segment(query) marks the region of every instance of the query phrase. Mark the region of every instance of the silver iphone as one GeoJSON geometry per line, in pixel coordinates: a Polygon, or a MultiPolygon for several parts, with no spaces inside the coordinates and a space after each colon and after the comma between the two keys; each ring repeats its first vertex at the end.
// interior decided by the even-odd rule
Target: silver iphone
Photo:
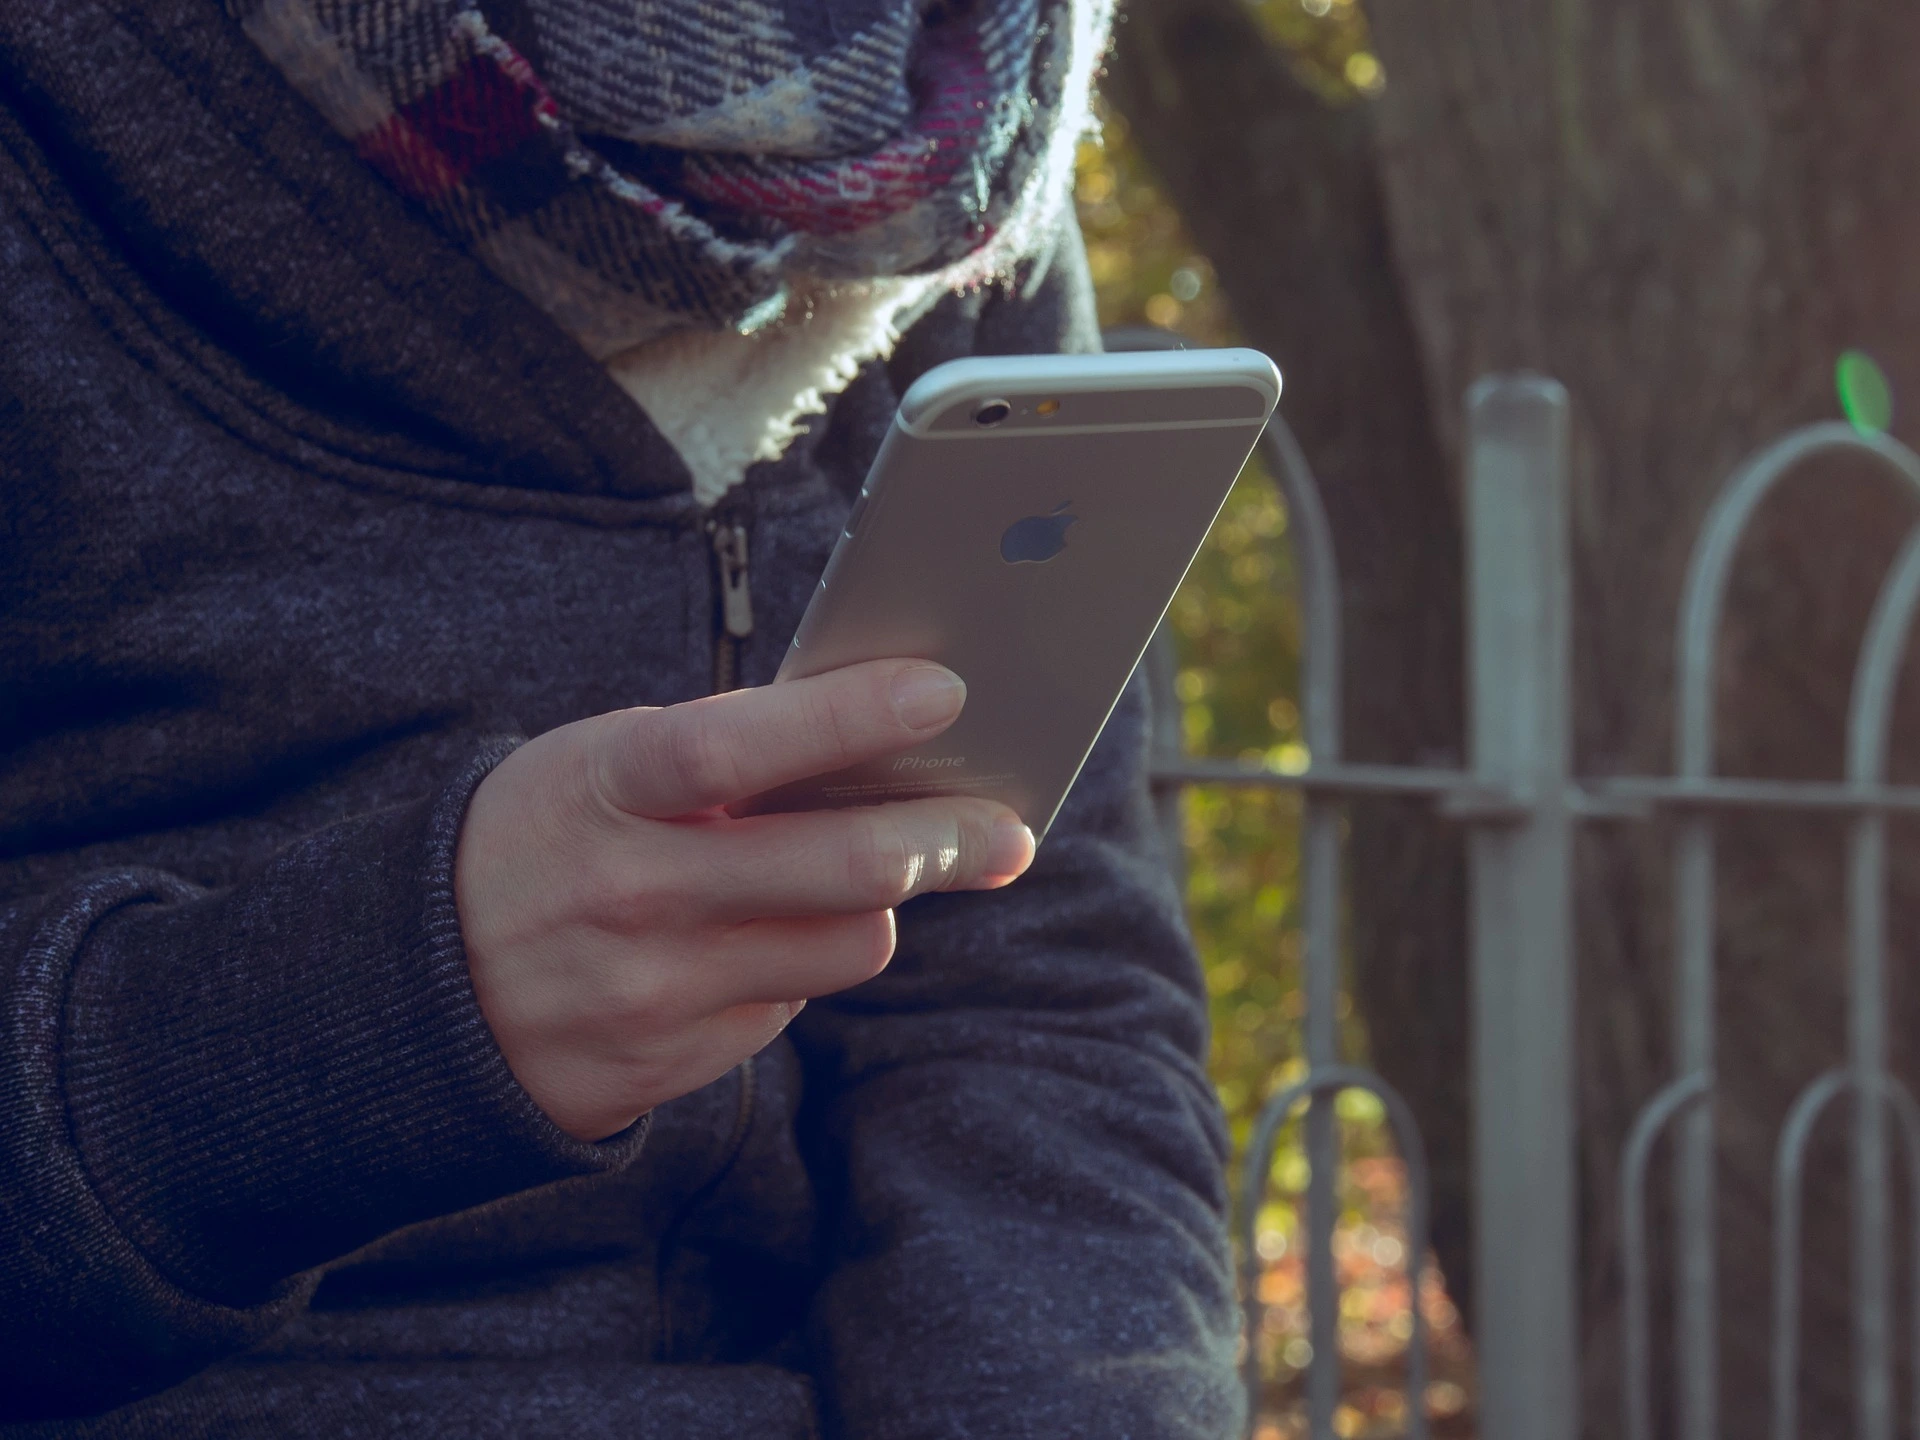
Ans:
{"type": "Polygon", "coordinates": [[[929,795],[976,794],[1004,802],[1043,837],[1278,400],[1281,378],[1271,359],[1254,350],[1226,349],[1097,355],[972,358],[938,366],[909,388],[778,674],[785,681],[880,657],[936,660],[961,676],[969,689],[962,717],[936,740],[903,754],[779,788],[739,808],[742,813],[845,807],[929,795]]]}

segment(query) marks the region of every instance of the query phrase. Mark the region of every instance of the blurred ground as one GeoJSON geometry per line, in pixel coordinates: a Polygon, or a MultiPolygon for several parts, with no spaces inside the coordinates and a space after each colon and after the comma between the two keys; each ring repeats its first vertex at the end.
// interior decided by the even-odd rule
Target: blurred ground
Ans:
{"type": "MultiPolygon", "coordinates": [[[[1346,1174],[1349,1209],[1335,1233],[1336,1272],[1342,1287],[1341,1338],[1343,1401],[1335,1416],[1336,1434],[1366,1440],[1403,1434],[1407,1417],[1405,1367],[1411,1319],[1405,1261],[1403,1169],[1396,1159],[1374,1158],[1352,1162],[1346,1174]]],[[[1293,1237],[1281,1229],[1262,1229],[1258,1242],[1264,1265],[1260,1296],[1268,1307],[1260,1347],[1266,1382],[1256,1440],[1307,1440],[1304,1370],[1310,1360],[1303,1257],[1293,1237]]],[[[1423,1282],[1423,1308],[1429,1327],[1430,1366],[1424,1401],[1435,1440],[1467,1440],[1474,1434],[1471,1350],[1456,1313],[1430,1263],[1423,1282]]]]}

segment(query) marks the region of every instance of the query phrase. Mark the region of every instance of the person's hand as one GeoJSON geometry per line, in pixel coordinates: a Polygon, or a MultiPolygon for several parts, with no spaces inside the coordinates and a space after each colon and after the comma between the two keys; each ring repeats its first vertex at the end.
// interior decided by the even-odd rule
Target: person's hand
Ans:
{"type": "Polygon", "coordinates": [[[917,799],[858,809],[732,819],[720,808],[777,786],[913,747],[945,729],[960,712],[965,689],[951,672],[923,661],[876,661],[807,679],[659,708],[616,711],[557,728],[530,741],[498,765],[476,789],[459,836],[455,866],[456,905],[478,1002],[517,1080],[560,1129],[587,1141],[611,1136],[657,1105],[709,1083],[769,1043],[810,998],[840,990],[877,975],[893,954],[893,907],[922,891],[997,888],[1024,872],[1033,855],[1033,836],[1007,807],[974,798],[917,799]]]}

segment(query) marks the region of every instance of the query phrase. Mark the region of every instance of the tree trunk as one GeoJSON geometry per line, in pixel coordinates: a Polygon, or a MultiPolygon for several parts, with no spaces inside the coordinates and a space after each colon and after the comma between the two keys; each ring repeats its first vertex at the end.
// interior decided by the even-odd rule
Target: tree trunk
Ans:
{"type": "MultiPolygon", "coordinates": [[[[1339,556],[1346,650],[1343,687],[1346,758],[1409,763],[1457,763],[1463,740],[1459,530],[1410,320],[1390,258],[1367,109],[1330,105],[1299,80],[1242,0],[1131,0],[1104,88],[1214,267],[1242,334],[1277,359],[1286,381],[1281,408],[1320,481],[1339,556]]],[[[1371,801],[1353,806],[1350,853],[1356,998],[1367,1023],[1374,1065],[1409,1099],[1419,1117],[1434,1170],[1434,1242],[1455,1300],[1467,1309],[1469,1270],[1464,850],[1458,834],[1421,805],[1371,801]]]]}
{"type": "MultiPolygon", "coordinates": [[[[1834,415],[1830,376],[1839,350],[1859,345],[1879,356],[1897,388],[1920,389],[1920,95],[1910,68],[1920,42],[1920,9],[1883,0],[1830,8],[1763,0],[1370,0],[1388,84],[1377,109],[1395,249],[1416,318],[1436,425],[1455,447],[1459,396],[1484,371],[1539,368],[1567,383],[1575,402],[1576,742],[1584,770],[1660,773],[1672,767],[1673,636],[1682,576],[1703,513],[1732,465],[1788,426],[1834,415]]],[[[1794,1092],[1843,1055],[1842,830],[1834,823],[1779,817],[1721,825],[1718,1034],[1721,1434],[1766,1434],[1771,1165],[1781,1120],[1794,1092]]],[[[1719,752],[1724,773],[1833,778],[1839,772],[1854,651],[1888,557],[1914,517],[1910,498],[1846,465],[1824,465],[1771,506],[1743,553],[1721,648],[1719,752]]],[[[1580,848],[1579,890],[1585,1417],[1590,1435],[1619,1431],[1617,1158],[1631,1117],[1672,1074],[1668,837],[1655,827],[1592,829],[1580,848]]],[[[1801,1435],[1853,1434],[1843,1193],[1847,1152],[1837,1142],[1816,1158],[1814,1233],[1807,1249],[1801,1435]]],[[[1913,917],[1914,855],[1897,837],[1895,937],[1913,917]]],[[[1892,1031],[1910,1030],[1911,995],[1899,996],[1892,1031]]]]}
{"type": "MultiPolygon", "coordinates": [[[[1286,410],[1320,475],[1340,546],[1348,633],[1348,738],[1356,758],[1412,760],[1460,746],[1460,559],[1451,485],[1464,389],[1486,371],[1537,368],[1567,383],[1575,404],[1576,741],[1585,773],[1671,771],[1675,608],[1700,519],[1733,464],[1790,425],[1833,416],[1831,368],[1843,347],[1869,349],[1900,391],[1920,394],[1920,9],[1883,0],[1833,8],[1754,0],[1367,0],[1388,83],[1375,105],[1332,109],[1297,83],[1237,0],[1134,0],[1108,88],[1216,268],[1248,340],[1274,352],[1288,376],[1286,410]]],[[[1772,1162],[1783,1114],[1802,1085],[1844,1056],[1843,828],[1834,821],[1763,816],[1720,825],[1718,966],[1720,1434],[1766,1434],[1772,1162]]],[[[1723,774],[1838,776],[1854,654],[1887,560],[1914,519],[1913,501],[1854,465],[1824,464],[1788,486],[1742,549],[1720,648],[1718,753],[1723,774]]],[[[1594,1437],[1619,1433],[1619,1151],[1633,1116],[1672,1075],[1669,833],[1660,825],[1604,825],[1584,834],[1578,857],[1584,1423],[1594,1437]]],[[[1464,933],[1458,842],[1425,819],[1362,808],[1352,832],[1357,985],[1377,1064],[1418,1106],[1436,1157],[1440,1252],[1455,1285],[1466,1276],[1464,933]]],[[[1835,1132],[1812,1155],[1801,1374],[1801,1435],[1852,1434],[1844,1145],[1835,1132]]],[[[1891,1018],[1896,1069],[1910,1073],[1919,999],[1901,943],[1920,916],[1914,828],[1895,826],[1891,1018]]],[[[1894,777],[1920,772],[1920,726],[1895,727],[1894,777]]],[[[1666,1226],[1665,1175],[1654,1174],[1653,1224],[1666,1226]]],[[[1660,1374],[1663,1421],[1671,1427],[1671,1373],[1660,1374]]],[[[1885,1263],[1907,1274],[1904,1244],[1885,1263]]]]}

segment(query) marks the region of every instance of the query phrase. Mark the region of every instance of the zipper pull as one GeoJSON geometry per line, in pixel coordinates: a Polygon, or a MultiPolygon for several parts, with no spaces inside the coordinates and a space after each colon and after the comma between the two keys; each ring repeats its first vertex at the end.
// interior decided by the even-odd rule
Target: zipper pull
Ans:
{"type": "Polygon", "coordinates": [[[716,523],[712,528],[712,541],[717,560],[722,591],[722,613],[726,634],[738,640],[751,636],[754,629],[749,574],[748,534],[744,525],[716,523]]]}

